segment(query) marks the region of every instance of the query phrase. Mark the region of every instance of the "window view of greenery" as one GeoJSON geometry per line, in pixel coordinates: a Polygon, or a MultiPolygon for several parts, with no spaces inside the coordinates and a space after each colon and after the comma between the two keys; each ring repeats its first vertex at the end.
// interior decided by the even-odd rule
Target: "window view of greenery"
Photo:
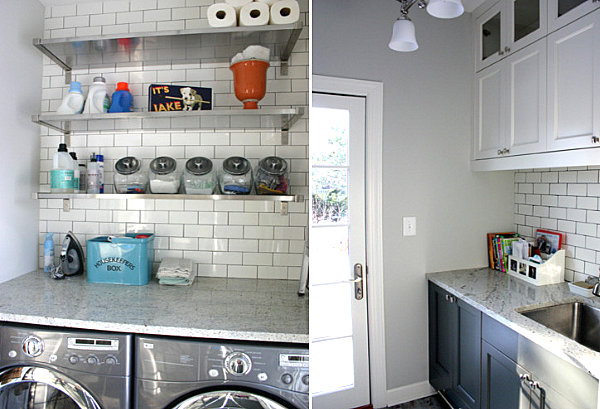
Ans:
{"type": "Polygon", "coordinates": [[[325,109],[314,109],[311,120],[322,125],[313,127],[320,132],[311,133],[310,141],[312,166],[311,182],[312,198],[312,224],[339,224],[348,222],[348,130],[349,114],[347,110],[325,109]]]}

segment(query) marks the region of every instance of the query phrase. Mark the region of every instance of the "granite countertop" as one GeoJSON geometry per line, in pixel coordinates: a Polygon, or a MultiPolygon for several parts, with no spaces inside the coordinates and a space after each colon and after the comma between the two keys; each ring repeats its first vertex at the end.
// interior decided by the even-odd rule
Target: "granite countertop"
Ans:
{"type": "Polygon", "coordinates": [[[487,268],[480,269],[460,270],[427,274],[428,280],[439,286],[530,340],[563,359],[584,370],[595,378],[600,380],[600,354],[520,314],[519,312],[551,305],[580,301],[600,308],[600,297],[586,298],[578,296],[570,292],[567,283],[542,286],[535,286],[513,277],[487,268]]]}
{"type": "Polygon", "coordinates": [[[308,296],[297,296],[298,281],[243,279],[209,278],[197,277],[193,285],[188,287],[166,286],[153,282],[144,286],[133,286],[87,283],[83,276],[72,277],[61,280],[52,280],[42,272],[33,272],[0,284],[0,321],[130,333],[238,340],[301,343],[308,343],[308,296]]]}

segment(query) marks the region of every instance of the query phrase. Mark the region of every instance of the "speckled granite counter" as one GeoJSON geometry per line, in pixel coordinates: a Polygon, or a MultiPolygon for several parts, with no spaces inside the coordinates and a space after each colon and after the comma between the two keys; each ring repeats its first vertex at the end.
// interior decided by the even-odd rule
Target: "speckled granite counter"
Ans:
{"type": "Polygon", "coordinates": [[[549,351],[578,367],[583,369],[597,379],[600,379],[600,354],[575,342],[520,314],[518,312],[545,306],[577,301],[600,307],[600,297],[586,298],[577,296],[570,292],[566,283],[536,287],[508,275],[484,268],[485,269],[461,270],[428,274],[427,279],[444,289],[549,351]]]}
{"type": "Polygon", "coordinates": [[[33,272],[7,282],[0,284],[0,321],[133,333],[241,340],[302,343],[308,343],[308,296],[298,297],[298,281],[210,278],[197,278],[191,287],[160,286],[155,282],[145,286],[128,286],[87,283],[82,276],[53,281],[41,272],[33,272]]]}

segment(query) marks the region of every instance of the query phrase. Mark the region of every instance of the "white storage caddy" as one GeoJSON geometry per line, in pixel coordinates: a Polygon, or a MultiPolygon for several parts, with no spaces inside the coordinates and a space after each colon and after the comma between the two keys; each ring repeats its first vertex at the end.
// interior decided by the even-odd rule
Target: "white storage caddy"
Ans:
{"type": "Polygon", "coordinates": [[[508,267],[507,272],[511,275],[537,286],[561,283],[564,282],[565,266],[565,250],[559,250],[545,262],[541,264],[509,256],[508,261],[508,267]]]}

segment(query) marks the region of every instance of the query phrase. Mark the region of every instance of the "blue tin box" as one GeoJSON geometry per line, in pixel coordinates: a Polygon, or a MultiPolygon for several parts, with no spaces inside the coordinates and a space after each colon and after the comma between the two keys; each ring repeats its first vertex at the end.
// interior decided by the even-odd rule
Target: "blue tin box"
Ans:
{"type": "Polygon", "coordinates": [[[97,237],[87,241],[87,281],[95,283],[107,283],[131,285],[145,285],[151,280],[154,255],[153,247],[154,235],[149,233],[129,233],[122,237],[113,237],[109,240],[108,236],[97,237]],[[145,236],[141,238],[135,237],[145,236]]]}

